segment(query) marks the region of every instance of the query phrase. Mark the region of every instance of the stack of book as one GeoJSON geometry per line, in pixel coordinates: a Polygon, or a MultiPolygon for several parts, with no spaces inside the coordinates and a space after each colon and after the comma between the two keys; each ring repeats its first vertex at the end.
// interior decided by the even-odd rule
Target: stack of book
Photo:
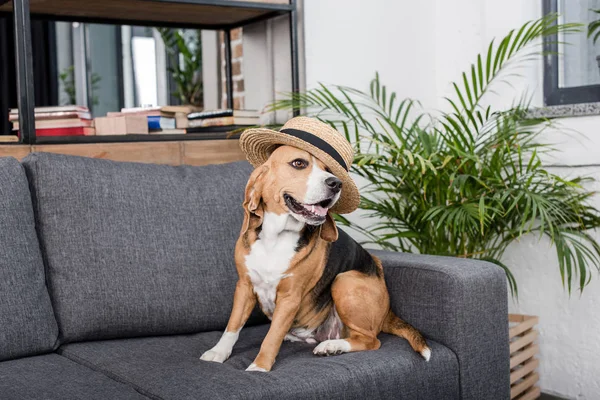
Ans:
{"type": "Polygon", "coordinates": [[[187,129],[189,126],[188,114],[199,112],[202,110],[197,107],[186,105],[180,105],[178,106],[165,106],[161,107],[161,112],[170,114],[175,121],[175,129],[180,130],[184,130],[183,133],[187,133],[187,129]]]}
{"type": "MultiPolygon", "coordinates": [[[[88,108],[83,106],[69,105],[71,106],[39,107],[35,107],[35,124],[36,136],[71,136],[94,135],[93,121],[88,108]]],[[[9,120],[13,125],[13,131],[18,133],[20,125],[19,122],[18,109],[11,109],[9,115],[9,120]]]]}
{"type": "Polygon", "coordinates": [[[187,115],[188,120],[187,131],[188,133],[219,130],[228,131],[249,126],[259,125],[260,121],[260,112],[256,110],[237,110],[226,109],[220,110],[194,112],[187,115]]]}
{"type": "Polygon", "coordinates": [[[96,135],[114,135],[137,134],[186,134],[187,115],[192,112],[197,111],[197,108],[190,106],[165,106],[163,107],[144,107],[124,108],[119,112],[109,112],[106,117],[100,117],[95,119],[96,135]]]}
{"type": "Polygon", "coordinates": [[[236,110],[226,109],[222,110],[202,111],[192,106],[165,106],[161,107],[146,107],[124,108],[119,112],[109,112],[106,117],[95,118],[96,135],[154,134],[182,134],[220,131],[224,132],[236,129],[259,124],[260,114],[257,110],[236,110]]]}

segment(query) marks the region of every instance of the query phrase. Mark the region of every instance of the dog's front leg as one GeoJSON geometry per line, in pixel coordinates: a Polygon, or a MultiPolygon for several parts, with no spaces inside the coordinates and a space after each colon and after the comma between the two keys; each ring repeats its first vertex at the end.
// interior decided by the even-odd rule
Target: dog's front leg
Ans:
{"type": "Polygon", "coordinates": [[[228,359],[231,354],[233,347],[239,338],[239,333],[247,321],[257,301],[250,282],[248,279],[241,279],[237,282],[234,298],[232,312],[226,329],[218,343],[211,349],[205,352],[200,358],[201,360],[219,362],[221,363],[228,359]]]}
{"type": "Polygon", "coordinates": [[[301,297],[300,294],[292,293],[283,294],[278,291],[277,295],[277,299],[270,328],[262,344],[259,352],[253,363],[245,371],[257,371],[266,372],[271,370],[285,336],[289,331],[293,323],[295,317],[299,309],[301,297]]]}

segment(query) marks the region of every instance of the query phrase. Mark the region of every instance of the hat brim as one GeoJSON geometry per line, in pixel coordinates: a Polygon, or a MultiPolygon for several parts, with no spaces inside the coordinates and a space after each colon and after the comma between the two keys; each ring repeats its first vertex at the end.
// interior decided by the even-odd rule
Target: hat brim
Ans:
{"type": "Polygon", "coordinates": [[[313,145],[298,138],[265,128],[254,128],[244,131],[240,138],[240,147],[245,154],[247,159],[254,167],[258,167],[266,162],[272,152],[279,146],[284,145],[288,145],[305,150],[316,157],[326,165],[336,177],[342,181],[342,193],[337,203],[331,208],[331,212],[339,214],[347,214],[357,209],[360,201],[360,196],[358,188],[348,172],[336,161],[327,153],[313,145]]]}

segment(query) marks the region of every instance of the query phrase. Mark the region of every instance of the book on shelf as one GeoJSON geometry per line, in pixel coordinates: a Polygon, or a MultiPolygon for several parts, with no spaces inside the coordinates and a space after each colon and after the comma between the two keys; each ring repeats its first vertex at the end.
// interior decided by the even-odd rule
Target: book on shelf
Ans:
{"type": "MultiPolygon", "coordinates": [[[[41,113],[39,114],[50,113],[66,113],[70,112],[85,113],[89,113],[89,109],[85,106],[71,105],[64,106],[60,106],[40,107],[35,107],[34,110],[35,114],[41,113]]],[[[18,115],[18,108],[11,109],[9,114],[13,114],[18,115]]]]}
{"type": "Polygon", "coordinates": [[[164,107],[144,107],[122,108],[120,112],[111,112],[107,113],[107,116],[115,116],[130,115],[135,114],[135,115],[158,116],[168,118],[174,118],[176,113],[185,113],[190,110],[194,110],[194,108],[190,108],[186,106],[166,106],[164,107]],[[181,111],[176,111],[177,108],[181,111]]]}
{"type": "Polygon", "coordinates": [[[159,109],[163,112],[168,113],[182,113],[187,115],[188,114],[201,111],[203,109],[201,108],[196,106],[188,105],[169,105],[167,106],[163,106],[159,109]]]}
{"type": "MultiPolygon", "coordinates": [[[[34,110],[36,136],[70,136],[93,135],[94,133],[92,116],[88,108],[83,106],[73,105],[65,106],[37,107],[34,110]]],[[[11,109],[9,113],[9,120],[13,125],[13,131],[19,131],[21,127],[18,113],[18,109],[11,109]]]]}
{"type": "Polygon", "coordinates": [[[40,129],[36,129],[36,136],[40,137],[45,136],[91,136],[95,135],[95,128],[91,127],[69,127],[67,128],[56,128],[40,129]]]}
{"type": "MultiPolygon", "coordinates": [[[[64,119],[48,119],[38,120],[36,117],[35,124],[35,130],[44,129],[62,128],[81,127],[90,127],[93,125],[93,121],[90,119],[68,118],[64,119]]],[[[15,131],[19,130],[20,126],[19,121],[13,121],[13,130],[15,131]]]]}
{"type": "Polygon", "coordinates": [[[149,134],[153,135],[160,134],[186,134],[186,129],[161,129],[159,130],[150,130],[149,134]]]}
{"type": "Polygon", "coordinates": [[[260,116],[260,112],[257,110],[242,110],[222,109],[217,110],[210,110],[195,112],[188,114],[188,120],[197,120],[231,116],[236,117],[240,117],[257,118],[260,116]]]}
{"type": "Polygon", "coordinates": [[[96,135],[115,135],[138,134],[148,134],[149,132],[147,116],[132,114],[130,115],[125,115],[109,117],[99,117],[95,119],[96,135]]]}
{"type": "Polygon", "coordinates": [[[141,107],[122,108],[120,112],[124,114],[144,114],[159,115],[161,111],[161,107],[154,107],[156,106],[149,107],[143,106],[141,107]]]}
{"type": "Polygon", "coordinates": [[[206,134],[227,133],[231,133],[237,130],[240,130],[240,134],[243,129],[249,128],[245,124],[244,126],[236,125],[228,125],[226,126],[221,126],[199,127],[187,128],[186,131],[187,134],[206,134]]]}
{"type": "Polygon", "coordinates": [[[146,111],[141,111],[137,112],[129,111],[125,111],[107,112],[106,117],[119,117],[129,115],[147,116],[147,117],[151,116],[155,116],[172,117],[172,113],[163,113],[159,110],[148,110],[146,111]]]}
{"type": "Polygon", "coordinates": [[[189,125],[188,115],[192,113],[198,112],[202,110],[202,108],[196,106],[188,105],[170,105],[161,107],[161,112],[175,119],[175,129],[186,129],[189,125]]]}
{"type": "MultiPolygon", "coordinates": [[[[48,120],[71,119],[92,119],[91,113],[82,111],[58,111],[54,112],[35,112],[35,120],[48,120]]],[[[19,118],[18,113],[10,113],[9,116],[9,121],[13,122],[18,121],[19,118]]]]}
{"type": "MultiPolygon", "coordinates": [[[[176,117],[178,114],[180,118],[187,114],[181,113],[165,112],[161,111],[161,107],[137,107],[133,108],[124,108],[119,112],[108,112],[105,118],[113,118],[130,117],[134,116],[147,118],[148,130],[167,129],[175,129],[177,127],[177,121],[176,117]]],[[[185,126],[181,127],[185,129],[185,126]]]]}
{"type": "Polygon", "coordinates": [[[176,129],[176,122],[175,118],[171,118],[159,116],[148,116],[147,118],[149,131],[150,130],[172,129],[176,129]]]}
{"type": "Polygon", "coordinates": [[[223,109],[219,110],[207,110],[196,112],[189,113],[186,117],[190,120],[200,120],[204,119],[213,118],[233,116],[233,110],[229,109],[223,109]]]}
{"type": "Polygon", "coordinates": [[[62,136],[91,136],[95,135],[95,128],[91,127],[61,127],[57,128],[52,128],[36,129],[36,137],[62,136]]]}
{"type": "Polygon", "coordinates": [[[174,117],[175,119],[175,125],[177,129],[184,129],[188,127],[189,125],[189,121],[187,117],[187,113],[180,112],[176,112],[174,117]]]}
{"type": "Polygon", "coordinates": [[[189,128],[201,127],[224,126],[230,126],[234,125],[245,126],[251,126],[259,124],[259,117],[243,117],[229,116],[227,117],[223,117],[204,119],[198,119],[189,121],[189,128]]]}
{"type": "Polygon", "coordinates": [[[0,135],[0,143],[11,143],[18,142],[19,139],[17,135],[0,135]]]}

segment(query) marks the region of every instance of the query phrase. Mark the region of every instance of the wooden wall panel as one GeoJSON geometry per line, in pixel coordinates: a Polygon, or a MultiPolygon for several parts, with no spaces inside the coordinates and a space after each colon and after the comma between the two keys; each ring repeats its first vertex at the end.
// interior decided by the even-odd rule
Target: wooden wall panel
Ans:
{"type": "Polygon", "coordinates": [[[197,165],[218,164],[232,162],[246,159],[240,148],[238,140],[215,140],[213,141],[182,141],[182,164],[197,165]]]}
{"type": "Polygon", "coordinates": [[[177,142],[138,142],[134,143],[105,143],[83,144],[45,145],[33,145],[33,152],[46,152],[80,156],[105,159],[117,161],[126,161],[148,163],[175,165],[181,164],[180,144],[177,142]]]}
{"type": "Polygon", "coordinates": [[[14,157],[19,160],[20,160],[30,153],[30,146],[26,145],[0,145],[0,157],[6,157],[10,156],[14,157]]]}

